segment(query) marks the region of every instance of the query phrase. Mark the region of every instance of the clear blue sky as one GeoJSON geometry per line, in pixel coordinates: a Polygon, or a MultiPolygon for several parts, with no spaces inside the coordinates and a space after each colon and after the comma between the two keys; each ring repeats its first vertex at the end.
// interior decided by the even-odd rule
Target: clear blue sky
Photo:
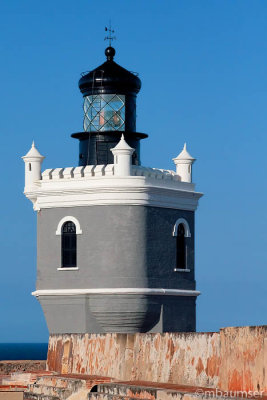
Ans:
{"type": "Polygon", "coordinates": [[[267,196],[266,173],[267,123],[267,0],[104,0],[100,1],[80,0],[1,0],[0,5],[0,34],[1,117],[0,121],[2,178],[1,217],[0,342],[13,341],[47,341],[48,333],[42,311],[36,299],[29,294],[35,289],[36,269],[36,216],[29,201],[23,197],[24,165],[20,157],[27,153],[33,138],[40,152],[46,156],[44,168],[51,168],[77,165],[78,151],[77,142],[69,137],[71,133],[82,129],[82,97],[76,85],[81,72],[95,68],[104,61],[104,28],[110,18],[116,30],[116,62],[131,70],[139,72],[143,85],[138,98],[138,112],[137,129],[150,135],[142,145],[142,163],[146,166],[173,169],[172,158],[178,154],[186,140],[191,154],[197,158],[194,168],[194,178],[198,191],[204,192],[196,217],[196,269],[197,287],[202,293],[198,300],[197,313],[197,330],[208,331],[228,326],[265,324],[267,314],[267,253],[266,212],[267,196]]]}

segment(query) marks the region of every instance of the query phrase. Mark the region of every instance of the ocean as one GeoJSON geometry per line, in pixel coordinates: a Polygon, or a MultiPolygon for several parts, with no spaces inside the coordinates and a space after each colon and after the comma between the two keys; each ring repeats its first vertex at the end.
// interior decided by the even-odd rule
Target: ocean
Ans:
{"type": "Polygon", "coordinates": [[[47,356],[48,343],[0,343],[0,360],[46,360],[47,356]]]}

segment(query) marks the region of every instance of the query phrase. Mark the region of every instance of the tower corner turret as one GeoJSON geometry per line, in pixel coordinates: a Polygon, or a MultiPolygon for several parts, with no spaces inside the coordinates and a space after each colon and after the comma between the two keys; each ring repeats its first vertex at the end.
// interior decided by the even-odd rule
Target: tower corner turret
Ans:
{"type": "Polygon", "coordinates": [[[26,155],[22,157],[23,160],[25,164],[25,183],[24,192],[25,194],[34,191],[37,187],[36,182],[41,179],[41,166],[43,161],[45,157],[41,155],[37,148],[36,149],[35,144],[33,140],[31,148],[26,155]]]}
{"type": "Polygon", "coordinates": [[[186,143],[185,142],[183,149],[179,155],[175,158],[173,158],[173,160],[176,166],[176,173],[180,178],[182,182],[192,183],[192,166],[196,159],[191,156],[188,152],[186,143]]]}
{"type": "Polygon", "coordinates": [[[117,176],[130,176],[131,174],[132,160],[132,155],[135,149],[134,149],[128,145],[124,138],[124,136],[122,133],[120,142],[113,148],[111,150],[114,156],[114,175],[117,176]]]}

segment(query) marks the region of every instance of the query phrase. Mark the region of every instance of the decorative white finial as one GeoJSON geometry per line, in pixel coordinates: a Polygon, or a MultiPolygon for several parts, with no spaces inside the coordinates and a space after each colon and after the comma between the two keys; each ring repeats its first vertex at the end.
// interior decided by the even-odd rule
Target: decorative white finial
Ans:
{"type": "Polygon", "coordinates": [[[134,151],[135,150],[131,148],[126,141],[124,137],[124,135],[122,132],[121,138],[118,144],[112,149],[111,150],[113,153],[113,150],[128,150],[126,151],[130,150],[134,151]]]}
{"type": "Polygon", "coordinates": [[[45,157],[41,155],[35,146],[35,144],[33,140],[31,148],[26,155],[22,157],[24,160],[24,161],[28,159],[28,158],[41,159],[43,160],[45,157]]]}
{"type": "Polygon", "coordinates": [[[195,159],[195,158],[192,157],[187,150],[187,145],[188,144],[184,143],[183,149],[179,155],[175,158],[173,159],[176,164],[175,160],[192,160],[194,163],[195,159]]]}
{"type": "Polygon", "coordinates": [[[186,143],[184,143],[184,145],[183,149],[179,155],[175,158],[173,160],[176,165],[176,174],[180,176],[181,180],[181,181],[191,183],[192,181],[192,165],[195,161],[196,159],[191,156],[188,152],[186,143]]]}
{"type": "Polygon", "coordinates": [[[130,176],[131,174],[132,156],[134,149],[130,147],[126,141],[125,142],[124,134],[122,134],[119,143],[113,148],[111,150],[114,156],[114,175],[121,176],[130,176]]]}

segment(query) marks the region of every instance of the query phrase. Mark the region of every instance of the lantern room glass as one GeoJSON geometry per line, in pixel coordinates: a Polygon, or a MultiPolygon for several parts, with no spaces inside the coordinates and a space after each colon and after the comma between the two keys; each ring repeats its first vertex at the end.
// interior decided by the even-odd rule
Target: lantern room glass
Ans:
{"type": "Polygon", "coordinates": [[[117,131],[125,131],[125,95],[101,94],[103,95],[92,95],[84,97],[84,130],[87,132],[108,131],[112,130],[117,131]]]}

